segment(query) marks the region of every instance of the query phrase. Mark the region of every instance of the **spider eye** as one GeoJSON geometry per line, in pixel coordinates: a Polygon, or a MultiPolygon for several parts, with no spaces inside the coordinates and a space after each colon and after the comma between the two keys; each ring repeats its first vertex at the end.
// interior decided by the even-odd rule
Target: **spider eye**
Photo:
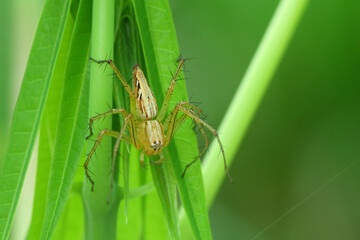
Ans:
{"type": "Polygon", "coordinates": [[[156,144],[156,141],[154,141],[153,144],[156,144]]]}

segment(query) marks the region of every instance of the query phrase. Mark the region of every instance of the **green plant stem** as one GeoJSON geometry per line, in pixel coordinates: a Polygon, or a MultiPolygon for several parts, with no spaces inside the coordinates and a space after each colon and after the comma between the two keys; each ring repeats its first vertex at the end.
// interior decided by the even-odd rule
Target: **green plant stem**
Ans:
{"type": "MultiPolygon", "coordinates": [[[[116,193],[115,188],[110,191],[111,175],[112,147],[112,139],[108,136],[104,136],[101,141],[101,145],[96,149],[96,153],[92,156],[89,168],[92,173],[91,176],[95,183],[94,188],[94,192],[91,192],[91,184],[85,177],[83,191],[83,197],[85,209],[85,239],[116,239],[116,229],[117,211],[119,203],[119,197],[116,193]],[[110,204],[106,203],[110,193],[110,204]]],[[[115,4],[114,0],[93,0],[93,8],[91,54],[92,58],[102,60],[106,58],[113,58],[114,28],[114,14],[115,4]]],[[[91,62],[90,69],[89,115],[92,116],[108,111],[113,102],[113,85],[111,68],[100,67],[98,64],[91,62]]],[[[94,126],[94,134],[91,139],[95,140],[100,131],[104,129],[112,129],[112,124],[111,117],[108,117],[96,122],[94,126]]],[[[95,142],[87,140],[87,152],[89,152],[95,142]]]]}
{"type": "MultiPolygon", "coordinates": [[[[277,9],[242,81],[220,126],[219,131],[222,135],[220,136],[224,146],[227,146],[225,150],[228,166],[232,163],[243,138],[256,111],[276,70],[307,5],[308,0],[282,0],[279,4],[277,9]]],[[[223,169],[223,163],[220,153],[219,144],[215,141],[211,145],[204,159],[203,170],[207,207],[210,207],[218,191],[226,173],[219,169],[223,169]]],[[[183,210],[180,214],[182,228],[186,228],[186,219],[183,210]]]]}

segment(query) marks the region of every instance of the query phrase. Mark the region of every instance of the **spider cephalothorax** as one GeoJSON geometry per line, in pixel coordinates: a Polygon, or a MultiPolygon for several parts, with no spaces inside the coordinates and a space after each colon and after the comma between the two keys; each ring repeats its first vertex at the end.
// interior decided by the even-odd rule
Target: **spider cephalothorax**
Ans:
{"type": "MultiPolygon", "coordinates": [[[[91,58],[95,63],[106,63],[110,65],[124,86],[130,97],[130,114],[124,108],[114,109],[91,118],[89,124],[90,135],[86,139],[93,135],[92,128],[93,122],[98,119],[113,114],[121,114],[124,120],[124,124],[119,132],[107,129],[102,130],[98,136],[84,164],[85,173],[92,185],[92,191],[94,186],[94,182],[89,174],[88,165],[91,158],[104,135],[108,135],[117,139],[114,149],[113,162],[114,164],[120,141],[124,141],[135,146],[137,149],[141,150],[140,163],[144,167],[144,154],[149,155],[159,155],[161,159],[150,163],[159,164],[164,161],[164,155],[162,151],[171,141],[174,134],[187,118],[192,118],[200,129],[205,141],[206,146],[197,158],[187,165],[183,173],[184,175],[188,167],[196,161],[205,151],[209,143],[203,126],[211,131],[218,141],[223,155],[225,166],[225,170],[227,171],[225,156],[221,142],[215,129],[214,129],[199,117],[201,110],[188,102],[179,102],[165,120],[164,120],[173,90],[178,76],[184,63],[184,59],[180,60],[175,74],[168,89],[162,106],[159,112],[154,94],[148,84],[143,72],[137,63],[133,68],[133,79],[131,88],[115,65],[111,60],[104,60],[98,61],[91,58]],[[128,133],[124,132],[128,128],[128,133]]],[[[114,170],[113,169],[111,179],[113,179],[114,170]]]]}

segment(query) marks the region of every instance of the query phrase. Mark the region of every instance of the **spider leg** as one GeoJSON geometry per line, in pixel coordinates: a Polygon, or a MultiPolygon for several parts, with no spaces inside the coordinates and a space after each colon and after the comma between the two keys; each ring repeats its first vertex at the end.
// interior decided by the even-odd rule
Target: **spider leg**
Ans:
{"type": "MultiPolygon", "coordinates": [[[[200,159],[206,151],[209,145],[209,141],[205,131],[202,125],[195,121],[201,132],[205,141],[205,146],[199,155],[192,161],[186,166],[182,174],[182,177],[184,177],[186,172],[189,167],[197,161],[197,159],[200,159]]],[[[176,120],[174,129],[174,133],[178,130],[189,116],[185,114],[183,114],[176,120]]],[[[191,109],[189,109],[189,111],[198,117],[199,117],[197,113],[191,109]]],[[[184,103],[182,105],[187,105],[194,106],[190,104],[189,103],[187,104],[184,103]]],[[[198,112],[200,112],[199,110],[198,112]]],[[[170,114],[169,116],[171,116],[170,114]]],[[[165,126],[165,124],[163,125],[165,126]]],[[[167,127],[163,127],[165,128],[167,127]]]]}
{"type": "Polygon", "coordinates": [[[168,105],[170,101],[176,82],[177,78],[179,75],[181,71],[181,69],[185,61],[185,59],[180,59],[178,65],[177,69],[174,76],[173,77],[169,87],[168,87],[163,103],[161,108],[158,114],[156,119],[161,122],[164,118],[167,111],[168,105]]]}
{"type": "MultiPolygon", "coordinates": [[[[181,106],[185,106],[189,108],[192,112],[198,116],[198,115],[202,113],[202,110],[199,108],[195,106],[188,102],[181,102],[177,104],[181,106]],[[196,111],[193,111],[194,110],[196,111]]],[[[177,129],[178,129],[187,118],[188,116],[185,114],[181,116],[176,120],[175,125],[176,126],[174,130],[175,133],[177,129]]],[[[163,124],[164,129],[167,129],[169,124],[171,121],[171,115],[172,117],[171,113],[166,119],[163,124]]]]}
{"type": "Polygon", "coordinates": [[[144,151],[141,151],[140,156],[140,165],[143,167],[145,167],[144,160],[144,151]]]}
{"type": "Polygon", "coordinates": [[[130,114],[125,118],[124,123],[124,124],[122,127],[118,136],[117,137],[113,151],[112,167],[111,176],[111,190],[113,187],[113,179],[115,167],[116,158],[118,151],[120,143],[124,135],[126,129],[129,123],[130,121],[131,123],[132,115],[130,114]]]}
{"type": "MultiPolygon", "coordinates": [[[[203,126],[201,127],[205,127],[211,131],[217,140],[219,144],[221,152],[223,156],[224,162],[224,167],[227,174],[231,182],[232,183],[233,183],[232,179],[228,171],[224,149],[219,137],[217,131],[199,117],[195,112],[190,109],[185,108],[184,106],[192,106],[190,103],[186,104],[182,102],[181,101],[174,109],[171,113],[171,117],[167,130],[166,137],[165,146],[169,144],[175,132],[178,128],[176,125],[176,121],[178,112],[180,111],[184,114],[193,119],[197,124],[203,126]]],[[[189,164],[193,164],[194,161],[189,164]]],[[[200,130],[203,129],[204,128],[200,128],[200,130]]],[[[185,170],[189,167],[187,166],[185,170]]],[[[204,134],[202,130],[203,135],[204,137],[204,134]]]]}
{"type": "MultiPolygon", "coordinates": [[[[169,114],[167,118],[165,120],[163,124],[163,128],[166,129],[168,128],[168,126],[170,123],[172,119],[171,120],[172,114],[169,114]]],[[[177,118],[176,122],[181,121],[180,119],[181,119],[185,120],[187,117],[187,115],[183,115],[178,119],[177,118]]]]}
{"type": "Polygon", "coordinates": [[[158,155],[160,155],[160,159],[156,161],[150,161],[150,163],[155,164],[161,164],[164,160],[164,155],[162,152],[158,155]]]}
{"type": "MultiPolygon", "coordinates": [[[[130,121],[131,123],[132,115],[130,114],[125,118],[124,123],[117,137],[113,151],[112,167],[111,174],[111,181],[110,188],[112,191],[113,187],[114,179],[114,174],[115,168],[116,158],[118,151],[120,143],[124,135],[126,129],[129,123],[130,121]]],[[[108,198],[107,203],[109,203],[111,194],[111,192],[110,190],[108,198]]]]}
{"type": "Polygon", "coordinates": [[[136,102],[135,94],[134,93],[130,86],[123,76],[119,70],[116,66],[111,59],[105,60],[96,60],[92,58],[89,59],[93,61],[96,63],[101,64],[105,63],[109,64],[120,81],[121,81],[129,95],[130,99],[131,107],[131,109],[134,109],[136,102]]]}
{"type": "Polygon", "coordinates": [[[101,114],[99,114],[90,118],[89,124],[89,128],[90,134],[85,138],[88,139],[93,135],[92,127],[93,123],[93,122],[99,119],[110,115],[117,114],[121,113],[124,118],[128,115],[127,111],[125,109],[121,108],[122,109],[111,109],[111,110],[101,114]]]}
{"type": "Polygon", "coordinates": [[[196,123],[200,130],[202,134],[205,141],[205,146],[199,155],[192,161],[188,164],[186,166],[182,174],[182,177],[184,177],[188,168],[193,164],[199,159],[201,158],[207,149],[209,145],[209,141],[205,131],[202,125],[197,122],[196,123]]]}
{"type": "MultiPolygon", "coordinates": [[[[112,137],[117,138],[121,135],[120,134],[119,132],[107,129],[105,129],[101,131],[96,140],[93,147],[90,152],[84,164],[85,174],[88,179],[92,185],[91,191],[93,191],[94,187],[94,182],[92,178],[90,176],[88,167],[90,160],[96,149],[100,143],[104,135],[107,135],[112,137]]],[[[122,138],[125,142],[131,143],[131,139],[127,136],[123,135],[122,138]]]]}
{"type": "Polygon", "coordinates": [[[130,86],[120,72],[116,66],[111,59],[105,60],[96,60],[92,58],[89,59],[93,61],[96,63],[101,64],[105,63],[109,64],[111,68],[112,68],[114,72],[117,76],[120,81],[121,81],[129,95],[132,100],[133,97],[132,90],[130,86]]]}
{"type": "Polygon", "coordinates": [[[202,110],[188,102],[179,102],[167,118],[163,125],[165,130],[166,129],[167,129],[166,134],[166,138],[164,146],[167,146],[171,141],[174,134],[187,118],[192,116],[190,116],[186,114],[181,115],[177,120],[177,116],[179,111],[178,107],[181,107],[191,112],[197,119],[201,118],[197,115],[201,113],[201,111],[202,110]],[[189,109],[183,107],[187,106],[189,109]]]}

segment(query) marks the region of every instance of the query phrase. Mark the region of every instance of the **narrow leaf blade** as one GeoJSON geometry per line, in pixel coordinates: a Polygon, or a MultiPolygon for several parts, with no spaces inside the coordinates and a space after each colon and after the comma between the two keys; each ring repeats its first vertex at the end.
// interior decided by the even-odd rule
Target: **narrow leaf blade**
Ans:
{"type": "Polygon", "coordinates": [[[57,222],[64,207],[76,173],[83,149],[87,127],[88,103],[88,93],[87,66],[90,47],[91,19],[91,13],[92,5],[90,0],[81,0],[80,3],[70,47],[67,64],[65,81],[59,120],[59,126],[55,143],[54,156],[51,168],[48,196],[44,223],[41,236],[44,239],[50,239],[56,227],[57,222]]]}
{"type": "Polygon", "coordinates": [[[65,69],[70,40],[73,29],[74,21],[73,17],[69,14],[67,21],[63,38],[58,58],[57,59],[56,64],[47,99],[43,115],[40,126],[39,146],[36,176],[35,195],[33,209],[37,209],[33,213],[30,228],[26,239],[39,239],[43,222],[45,207],[47,196],[48,180],[50,173],[50,168],[58,122],[59,113],[64,80],[64,69],[65,69]]]}
{"type": "Polygon", "coordinates": [[[70,1],[56,0],[48,0],[45,4],[40,20],[33,44],[23,82],[15,110],[13,116],[12,125],[10,133],[10,140],[5,160],[0,175],[0,203],[1,207],[0,216],[0,236],[4,239],[8,238],[19,197],[38,129],[55,63],[58,54],[66,20],[70,1]]]}
{"type": "MultiPolygon", "coordinates": [[[[175,31],[172,19],[170,8],[167,1],[163,0],[152,1],[138,0],[134,0],[134,7],[139,29],[142,46],[147,69],[147,75],[157,99],[161,104],[172,76],[169,70],[179,55],[175,31]]],[[[189,220],[195,239],[212,239],[208,215],[205,203],[204,189],[202,175],[200,166],[200,162],[195,163],[187,172],[185,178],[181,177],[182,172],[186,165],[195,158],[198,154],[196,138],[191,126],[191,122],[187,120],[175,135],[172,143],[168,146],[171,158],[164,161],[172,161],[174,171],[183,205],[189,220]]],[[[175,87],[168,111],[171,111],[178,102],[187,100],[185,81],[179,81],[175,87]]]]}
{"type": "MultiPolygon", "coordinates": [[[[178,213],[176,185],[172,169],[171,161],[165,161],[159,165],[152,165],[151,167],[153,180],[157,190],[158,196],[162,206],[164,213],[170,237],[170,239],[180,239],[180,233],[178,221],[178,213]]],[[[155,158],[157,157],[151,157],[152,161],[156,161],[155,158]]]]}

